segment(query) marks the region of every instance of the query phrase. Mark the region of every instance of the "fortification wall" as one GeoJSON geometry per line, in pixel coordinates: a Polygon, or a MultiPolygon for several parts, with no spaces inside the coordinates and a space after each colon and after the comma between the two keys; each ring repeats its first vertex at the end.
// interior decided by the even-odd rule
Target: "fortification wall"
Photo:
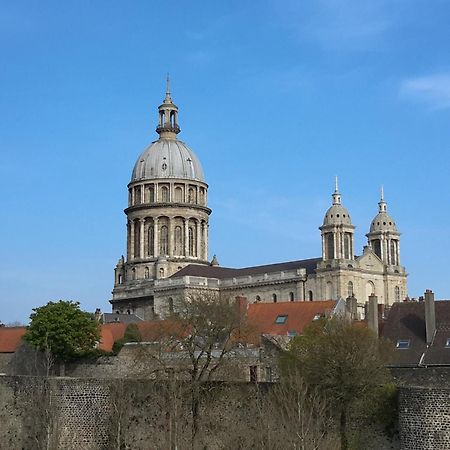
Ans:
{"type": "Polygon", "coordinates": [[[426,387],[403,387],[400,389],[399,402],[399,421],[401,440],[401,450],[425,450],[450,449],[450,388],[443,389],[426,387]]]}
{"type": "MultiPolygon", "coordinates": [[[[191,449],[193,422],[191,404],[194,386],[189,382],[119,379],[51,378],[24,376],[0,376],[0,450],[61,450],[103,450],[115,448],[143,450],[191,449]]],[[[259,448],[271,441],[271,450],[290,448],[289,439],[298,439],[297,432],[302,429],[297,421],[297,413],[278,417],[272,404],[265,402],[269,395],[272,384],[228,383],[215,382],[199,385],[198,406],[197,439],[194,447],[209,450],[259,448]]],[[[372,437],[369,445],[364,445],[365,449],[379,450],[397,448],[379,440],[374,444],[372,437]]],[[[328,441],[320,448],[331,448],[328,441]]],[[[336,435],[328,435],[326,439],[336,439],[336,435]]],[[[318,425],[319,430],[322,436],[323,425],[318,425]]]]}

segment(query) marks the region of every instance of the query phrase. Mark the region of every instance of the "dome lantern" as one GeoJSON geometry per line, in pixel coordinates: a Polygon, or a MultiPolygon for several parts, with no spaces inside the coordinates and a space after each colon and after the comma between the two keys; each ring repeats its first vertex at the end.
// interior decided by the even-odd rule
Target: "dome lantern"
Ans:
{"type": "Polygon", "coordinates": [[[169,74],[167,74],[166,87],[166,94],[163,103],[158,107],[159,115],[159,120],[158,125],[156,129],[157,133],[160,135],[160,139],[176,139],[176,135],[180,132],[180,128],[178,124],[178,108],[173,102],[171,97],[170,88],[170,81],[169,74]]]}

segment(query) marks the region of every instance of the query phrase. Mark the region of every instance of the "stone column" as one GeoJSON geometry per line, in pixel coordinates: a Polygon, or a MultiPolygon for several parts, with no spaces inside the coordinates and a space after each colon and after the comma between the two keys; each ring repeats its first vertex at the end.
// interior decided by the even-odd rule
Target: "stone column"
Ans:
{"type": "Polygon", "coordinates": [[[127,259],[131,259],[131,224],[129,220],[126,225],[127,239],[127,259]]]}
{"type": "Polygon", "coordinates": [[[135,189],[134,185],[131,189],[131,204],[134,205],[135,203],[135,189]]]}
{"type": "Polygon", "coordinates": [[[143,184],[141,187],[141,204],[144,204],[145,202],[145,187],[143,184]]]}
{"type": "Polygon", "coordinates": [[[144,244],[145,234],[144,230],[145,224],[145,219],[140,219],[140,258],[143,258],[145,253],[144,252],[144,244]]]}
{"type": "Polygon", "coordinates": [[[197,258],[201,259],[201,225],[200,221],[197,220],[196,223],[196,234],[197,236],[196,243],[197,255],[196,253],[197,258]]]}
{"type": "Polygon", "coordinates": [[[131,259],[134,259],[135,255],[134,254],[135,245],[134,241],[135,233],[135,225],[133,220],[131,220],[130,223],[130,255],[131,259]]]}
{"type": "Polygon", "coordinates": [[[171,256],[175,255],[174,254],[174,250],[175,246],[174,245],[174,220],[173,218],[169,218],[169,225],[168,230],[169,234],[168,239],[168,246],[169,244],[168,253],[171,256]]]}
{"type": "Polygon", "coordinates": [[[322,259],[324,260],[326,259],[326,255],[325,240],[325,234],[322,234],[322,259]]]}
{"type": "Polygon", "coordinates": [[[188,225],[188,220],[186,219],[184,219],[184,255],[187,256],[188,256],[189,252],[188,251],[189,240],[188,225]]]}
{"type": "Polygon", "coordinates": [[[155,258],[158,254],[159,256],[159,239],[158,222],[158,218],[154,218],[154,253],[153,251],[155,258]]]}
{"type": "Polygon", "coordinates": [[[204,253],[203,258],[204,260],[208,260],[208,222],[205,221],[204,224],[203,232],[204,248],[204,253]]]}
{"type": "Polygon", "coordinates": [[[338,258],[337,257],[337,245],[338,233],[335,226],[333,233],[333,239],[334,255],[334,259],[338,258]]]}
{"type": "Polygon", "coordinates": [[[397,265],[400,265],[400,239],[398,239],[397,242],[397,265]]]}

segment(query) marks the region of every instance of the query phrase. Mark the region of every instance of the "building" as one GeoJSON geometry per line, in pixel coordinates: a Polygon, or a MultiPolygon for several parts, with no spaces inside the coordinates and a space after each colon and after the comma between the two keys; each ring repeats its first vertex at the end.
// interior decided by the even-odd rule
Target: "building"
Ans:
{"type": "Polygon", "coordinates": [[[355,256],[354,243],[355,227],[347,210],[342,203],[337,181],[330,206],[320,227],[322,242],[322,253],[320,257],[245,268],[221,268],[216,257],[208,261],[208,219],[211,212],[207,205],[208,188],[200,162],[192,150],[176,137],[179,133],[178,108],[172,101],[168,80],[165,99],[158,109],[159,120],[156,130],[160,137],[142,152],[136,161],[128,188],[128,207],[124,210],[127,217],[127,256],[120,258],[115,269],[115,278],[111,301],[113,312],[121,314],[134,314],[142,319],[162,318],[173,309],[178,298],[206,292],[219,298],[247,297],[250,301],[259,302],[331,300],[354,296],[362,306],[371,294],[376,295],[379,302],[388,305],[401,300],[407,296],[407,274],[400,262],[400,234],[394,221],[388,213],[383,191],[378,205],[379,209],[367,232],[368,243],[360,256],[355,256]]]}

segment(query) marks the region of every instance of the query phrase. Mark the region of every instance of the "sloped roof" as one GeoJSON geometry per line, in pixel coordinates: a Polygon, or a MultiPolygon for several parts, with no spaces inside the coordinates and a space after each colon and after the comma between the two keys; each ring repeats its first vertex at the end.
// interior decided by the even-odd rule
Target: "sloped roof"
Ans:
{"type": "Polygon", "coordinates": [[[22,337],[23,337],[26,331],[26,327],[0,327],[0,353],[14,353],[22,341],[22,337]]]}
{"type": "Polygon", "coordinates": [[[136,324],[138,328],[143,342],[154,342],[159,340],[164,337],[180,336],[185,336],[187,331],[185,327],[181,322],[170,320],[154,320],[150,321],[143,321],[136,324]]]}
{"type": "Polygon", "coordinates": [[[143,320],[134,314],[130,314],[110,313],[103,313],[102,316],[103,323],[112,323],[119,322],[127,324],[139,322],[143,320]]]}
{"type": "Polygon", "coordinates": [[[257,303],[249,304],[247,314],[248,322],[251,327],[255,327],[260,334],[275,335],[298,335],[302,334],[304,327],[313,321],[316,316],[327,314],[333,310],[338,301],[330,300],[327,301],[284,302],[270,303],[257,303]],[[277,317],[286,316],[286,320],[282,323],[276,323],[277,317]]]}
{"type": "Polygon", "coordinates": [[[390,310],[382,331],[382,337],[389,339],[395,346],[398,340],[410,340],[410,344],[409,348],[403,349],[396,349],[392,366],[408,366],[427,365],[450,365],[450,348],[445,347],[446,341],[450,336],[450,301],[435,301],[436,325],[436,334],[431,346],[427,349],[426,340],[425,309],[425,302],[412,302],[394,303],[390,310]]]}
{"type": "Polygon", "coordinates": [[[182,269],[170,277],[173,278],[185,276],[196,276],[221,279],[245,276],[276,272],[297,269],[306,269],[307,274],[314,273],[318,262],[322,260],[322,258],[312,258],[308,259],[286,262],[241,268],[231,268],[216,266],[212,266],[191,264],[186,266],[182,269]]]}

